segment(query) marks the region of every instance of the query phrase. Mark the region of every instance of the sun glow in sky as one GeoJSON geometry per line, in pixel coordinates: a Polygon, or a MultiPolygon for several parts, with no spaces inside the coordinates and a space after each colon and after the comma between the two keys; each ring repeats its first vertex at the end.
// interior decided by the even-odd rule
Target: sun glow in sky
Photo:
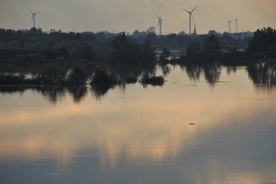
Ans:
{"type": "MultiPolygon", "coordinates": [[[[204,34],[211,30],[215,30],[222,33],[228,30],[228,25],[227,18],[233,20],[238,19],[238,31],[254,31],[269,26],[275,28],[276,24],[275,18],[276,16],[276,0],[197,0],[193,1],[187,0],[46,0],[0,0],[0,28],[13,29],[29,29],[31,26],[31,14],[28,9],[38,13],[36,16],[36,27],[40,27],[44,31],[49,31],[50,29],[61,30],[66,32],[71,31],[79,32],[88,31],[96,32],[101,31],[118,32],[125,31],[131,33],[136,30],[143,31],[152,26],[157,27],[158,23],[157,14],[162,16],[163,20],[163,34],[176,33],[183,31],[188,33],[189,27],[189,23],[188,14],[183,9],[191,10],[197,5],[199,5],[193,14],[198,33],[204,34]]],[[[236,31],[234,20],[231,25],[231,32],[236,31]]]]}

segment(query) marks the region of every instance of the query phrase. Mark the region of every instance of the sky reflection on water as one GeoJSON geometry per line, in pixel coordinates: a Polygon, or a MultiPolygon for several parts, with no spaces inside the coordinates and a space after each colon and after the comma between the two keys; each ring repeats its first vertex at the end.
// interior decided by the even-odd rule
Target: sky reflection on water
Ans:
{"type": "Polygon", "coordinates": [[[167,78],[167,83],[162,88],[149,86],[145,89],[139,85],[127,85],[124,91],[118,88],[109,90],[107,94],[99,99],[89,92],[79,103],[75,103],[70,94],[66,93],[54,104],[49,101],[33,90],[27,90],[23,93],[0,94],[0,183],[150,183],[276,183],[276,150],[275,146],[276,132],[275,93],[256,90],[252,84],[243,68],[239,69],[234,73],[227,74],[225,67],[221,72],[220,81],[214,87],[203,80],[191,81],[183,70],[176,66],[167,78]]]}

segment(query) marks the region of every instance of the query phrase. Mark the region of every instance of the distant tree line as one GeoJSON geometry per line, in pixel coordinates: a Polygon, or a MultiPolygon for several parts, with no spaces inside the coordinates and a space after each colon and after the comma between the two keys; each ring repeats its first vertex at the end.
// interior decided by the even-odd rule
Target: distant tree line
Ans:
{"type": "Polygon", "coordinates": [[[164,54],[168,56],[171,54],[165,54],[166,50],[163,50],[160,56],[161,61],[165,61],[175,63],[187,65],[188,64],[206,64],[215,63],[227,65],[248,65],[260,59],[272,59],[272,60],[276,58],[276,30],[269,27],[256,31],[251,39],[249,40],[248,45],[245,49],[239,50],[235,47],[231,48],[223,49],[221,45],[222,45],[221,38],[216,36],[212,34],[201,41],[197,38],[195,38],[189,42],[184,54],[178,59],[173,59],[168,61],[168,57],[164,57],[164,54]]]}
{"type": "Polygon", "coordinates": [[[226,33],[218,35],[217,34],[199,35],[174,34],[157,36],[154,27],[150,27],[146,31],[142,32],[136,31],[131,35],[122,32],[117,34],[105,32],[101,32],[95,33],[91,32],[75,33],[73,32],[65,33],[61,31],[50,30],[49,32],[44,32],[40,29],[33,28],[30,30],[20,30],[0,29],[0,63],[1,67],[0,71],[17,71],[23,68],[26,71],[42,71],[50,67],[64,68],[64,71],[77,66],[83,68],[88,71],[96,65],[100,65],[107,68],[122,78],[147,74],[153,74],[157,63],[156,50],[163,50],[159,57],[159,63],[166,72],[165,64],[172,56],[170,50],[176,49],[182,51],[182,56],[178,59],[172,59],[170,62],[180,63],[199,64],[214,62],[221,62],[230,64],[248,61],[252,58],[275,58],[276,48],[275,30],[269,27],[258,30],[254,33],[253,37],[241,37],[226,33]],[[240,50],[243,47],[244,51],[240,50]]]}
{"type": "MultiPolygon", "coordinates": [[[[2,51],[0,57],[3,58],[8,57],[11,55],[25,54],[38,52],[47,59],[52,59],[62,55],[66,59],[83,59],[94,60],[99,49],[105,48],[117,35],[117,34],[106,32],[100,32],[96,33],[90,32],[77,33],[71,32],[67,33],[59,31],[51,30],[48,32],[44,32],[40,29],[33,28],[30,30],[20,30],[0,29],[0,47],[2,51]],[[94,50],[94,54],[90,53],[94,50]],[[2,53],[4,48],[4,52],[7,54],[2,53]]],[[[150,27],[145,31],[140,32],[136,30],[132,35],[126,34],[126,38],[139,44],[143,44],[145,39],[146,40],[150,41],[151,45],[158,50],[162,50],[163,48],[167,48],[170,50],[182,50],[186,49],[189,43],[195,39],[201,44],[204,42],[209,35],[200,35],[196,36],[194,35],[190,36],[183,33],[176,34],[162,35],[160,36],[156,35],[154,27],[150,27]]],[[[243,38],[239,36],[235,37],[225,33],[224,34],[217,36],[221,44],[221,49],[234,48],[239,49],[247,47],[250,37],[243,38]]]]}
{"type": "Polygon", "coordinates": [[[30,30],[19,30],[17,31],[0,29],[0,49],[1,47],[0,59],[10,58],[14,56],[21,57],[19,56],[38,54],[42,57],[46,59],[54,59],[61,56],[67,59],[83,59],[94,60],[97,54],[93,51],[93,47],[91,43],[94,39],[94,35],[89,33],[72,33],[74,32],[67,33],[63,33],[60,31],[57,32],[53,30],[49,33],[42,32],[42,30],[33,28],[30,30]]]}

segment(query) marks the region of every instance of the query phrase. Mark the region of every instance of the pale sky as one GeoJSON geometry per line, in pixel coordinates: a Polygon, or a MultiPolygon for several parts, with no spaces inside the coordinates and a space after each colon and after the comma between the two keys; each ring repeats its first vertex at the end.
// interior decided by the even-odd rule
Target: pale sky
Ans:
{"type": "MultiPolygon", "coordinates": [[[[189,15],[182,9],[192,10],[196,5],[200,5],[196,9],[193,14],[198,33],[204,34],[211,30],[215,30],[222,33],[228,30],[228,24],[227,19],[238,19],[238,31],[254,31],[269,26],[276,29],[276,0],[0,0],[0,28],[11,29],[29,29],[31,27],[31,14],[28,9],[38,13],[36,16],[36,27],[40,27],[44,31],[49,31],[50,29],[61,30],[65,32],[72,31],[78,32],[89,31],[96,32],[100,31],[119,32],[124,31],[132,34],[134,30],[145,31],[148,27],[153,26],[157,27],[158,23],[157,14],[162,16],[163,20],[163,34],[176,33],[182,31],[189,32],[189,15]]],[[[231,24],[231,32],[235,32],[235,20],[231,24]]]]}

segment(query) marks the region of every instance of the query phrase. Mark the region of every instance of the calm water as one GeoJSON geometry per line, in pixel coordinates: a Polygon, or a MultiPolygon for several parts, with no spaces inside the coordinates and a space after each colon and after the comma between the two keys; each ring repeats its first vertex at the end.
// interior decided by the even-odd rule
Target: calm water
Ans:
{"type": "Polygon", "coordinates": [[[0,92],[0,184],[30,184],[34,183],[69,184],[73,183],[120,184],[186,184],[218,184],[222,183],[231,184],[269,184],[276,183],[276,94],[274,87],[256,86],[248,76],[248,72],[243,67],[231,72],[224,68],[217,72],[217,83],[212,83],[210,78],[202,73],[193,79],[192,75],[187,75],[186,68],[171,67],[171,73],[165,77],[167,81],[163,87],[144,86],[137,84],[111,89],[104,95],[98,95],[90,90],[81,89],[74,93],[62,90],[58,93],[33,90],[10,91],[0,92]]]}

